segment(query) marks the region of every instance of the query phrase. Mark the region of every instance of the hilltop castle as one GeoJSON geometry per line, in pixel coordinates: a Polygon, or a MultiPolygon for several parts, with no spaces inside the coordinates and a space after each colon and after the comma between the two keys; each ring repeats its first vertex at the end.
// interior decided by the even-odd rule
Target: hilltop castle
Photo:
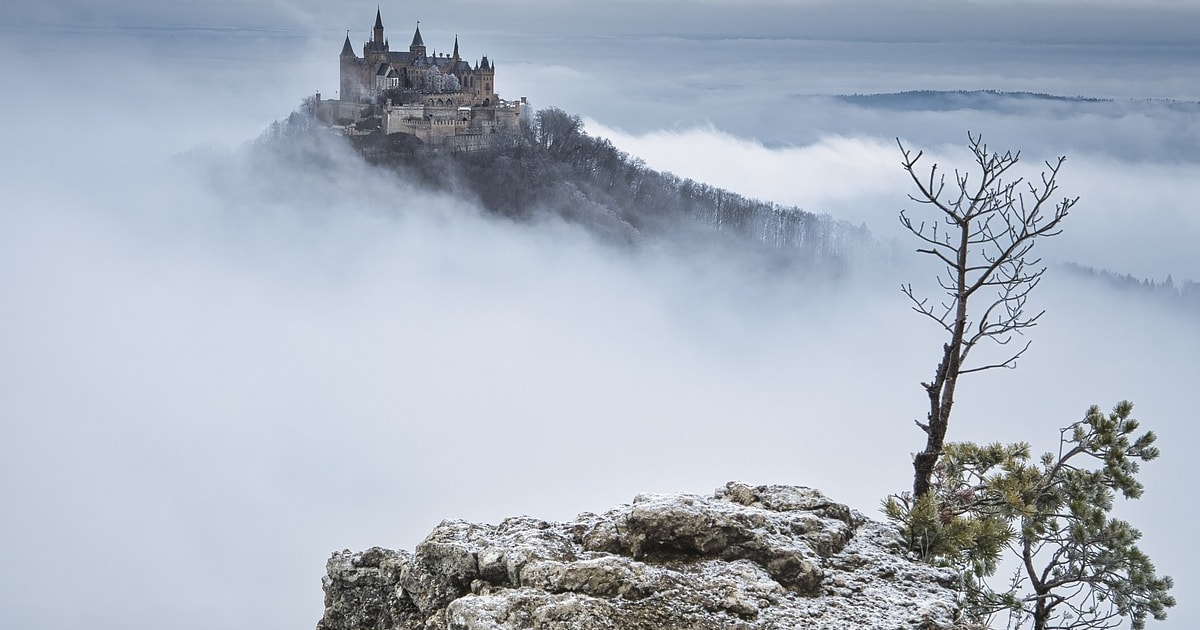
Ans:
{"type": "Polygon", "coordinates": [[[359,121],[363,117],[379,117],[379,127],[386,133],[407,133],[435,146],[470,149],[492,144],[491,135],[516,130],[519,126],[526,99],[511,103],[501,99],[496,90],[496,65],[485,56],[473,65],[460,56],[459,43],[456,35],[452,54],[429,54],[418,25],[407,51],[393,51],[385,34],[381,13],[378,9],[371,38],[363,44],[361,58],[355,53],[348,32],[340,54],[340,101],[328,102],[323,108],[331,122],[359,121]]]}

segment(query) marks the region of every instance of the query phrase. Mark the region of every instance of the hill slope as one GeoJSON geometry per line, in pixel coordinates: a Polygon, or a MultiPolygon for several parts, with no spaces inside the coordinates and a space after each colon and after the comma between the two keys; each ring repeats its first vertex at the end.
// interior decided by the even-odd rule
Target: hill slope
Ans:
{"type": "MultiPolygon", "coordinates": [[[[743,253],[756,254],[774,266],[784,266],[819,277],[836,277],[890,257],[889,249],[875,240],[867,228],[797,208],[779,206],[649,168],[605,140],[584,133],[579,118],[556,109],[539,111],[532,126],[484,151],[456,153],[433,150],[409,135],[376,133],[345,138],[368,163],[428,189],[463,195],[490,213],[523,222],[555,217],[584,227],[602,239],[625,244],[668,244],[685,250],[734,248],[743,253]]],[[[260,139],[260,148],[280,152],[307,163],[324,159],[319,144],[336,140],[310,119],[299,113],[275,125],[260,139]]]]}

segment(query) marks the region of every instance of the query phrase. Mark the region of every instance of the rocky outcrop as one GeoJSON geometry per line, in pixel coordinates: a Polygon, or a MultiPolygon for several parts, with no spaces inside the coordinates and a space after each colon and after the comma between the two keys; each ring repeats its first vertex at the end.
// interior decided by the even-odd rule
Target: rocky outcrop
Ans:
{"type": "Polygon", "coordinates": [[[870,520],[810,488],[729,483],[711,496],[647,494],[600,515],[587,513],[568,523],[551,523],[525,517],[508,519],[496,526],[446,520],[411,552],[376,549],[332,554],[324,581],[326,610],[317,630],[552,630],[858,628],[953,628],[958,615],[952,573],[907,559],[895,528],[870,520]]]}

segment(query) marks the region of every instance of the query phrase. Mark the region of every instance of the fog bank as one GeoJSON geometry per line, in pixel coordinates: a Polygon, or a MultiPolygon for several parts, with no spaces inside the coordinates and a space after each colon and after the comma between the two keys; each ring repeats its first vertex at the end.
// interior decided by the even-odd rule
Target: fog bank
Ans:
{"type": "MultiPolygon", "coordinates": [[[[199,36],[172,59],[147,56],[162,39],[107,33],[90,42],[99,71],[79,77],[79,97],[62,98],[59,77],[42,71],[51,44],[7,31],[0,49],[23,98],[0,101],[6,121],[0,157],[7,183],[0,213],[0,284],[7,287],[0,330],[0,495],[10,514],[0,526],[0,607],[13,627],[178,628],[311,626],[320,616],[323,561],[334,548],[411,547],[442,517],[490,521],[521,513],[554,520],[628,500],[641,491],[706,492],[728,480],[811,485],[871,515],[882,496],[909,486],[910,452],[920,447],[921,381],[932,371],[939,340],[893,288],[864,284],[833,291],[750,269],[734,257],[675,256],[659,248],[615,249],[576,227],[549,220],[521,225],[485,215],[466,199],[423,191],[367,167],[348,151],[330,148],[327,165],[306,171],[266,159],[243,145],[312,90],[330,85],[341,28],[306,35],[292,57],[274,37],[199,36]]],[[[961,135],[978,119],[1001,146],[1027,147],[1032,162],[1070,152],[1063,192],[1083,195],[1078,213],[1044,255],[1151,275],[1195,264],[1194,155],[1127,152],[1079,151],[1093,125],[1112,127],[1115,142],[1137,147],[1137,119],[1156,138],[1195,123],[1157,109],[1108,125],[1070,111],[1061,126],[1082,132],[1035,139],[1054,124],[1051,114],[887,113],[835,104],[786,121],[741,115],[698,82],[683,92],[662,80],[663,90],[587,100],[576,110],[647,161],[752,195],[887,228],[905,194],[885,123],[949,163],[961,158],[961,135]]],[[[1183,447],[1194,434],[1190,399],[1200,338],[1192,319],[1052,272],[1034,300],[1048,311],[1020,368],[963,382],[953,439],[1030,440],[1040,452],[1090,405],[1132,399],[1145,426],[1159,432],[1163,458],[1144,467],[1148,494],[1125,512],[1145,531],[1144,548],[1176,582],[1181,604],[1161,628],[1190,628],[1200,619],[1184,595],[1196,590],[1200,560],[1189,539],[1196,506],[1180,499],[1200,472],[1183,447]]],[[[549,72],[600,80],[597,94],[646,80],[628,69],[533,57],[508,66],[500,54],[506,95],[530,90],[537,105],[562,104],[577,83],[543,81],[549,72]]],[[[737,102],[783,103],[761,80],[746,82],[737,102]]],[[[930,272],[916,259],[894,276],[921,282],[930,272]]],[[[1130,94],[1156,80],[1154,74],[1112,83],[1130,94]]],[[[923,73],[888,78],[890,84],[928,87],[923,73]]],[[[1085,85],[1091,76],[1068,63],[1064,74],[1085,85]]],[[[867,65],[859,65],[857,84],[877,86],[867,65]]],[[[712,76],[739,76],[733,60],[712,76]]]]}

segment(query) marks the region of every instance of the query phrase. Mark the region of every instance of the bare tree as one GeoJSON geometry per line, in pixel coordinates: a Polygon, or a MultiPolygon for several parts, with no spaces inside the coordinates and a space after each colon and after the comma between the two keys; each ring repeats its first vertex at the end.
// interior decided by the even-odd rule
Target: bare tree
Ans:
{"type": "Polygon", "coordinates": [[[916,311],[937,323],[946,335],[941,358],[931,381],[921,384],[930,399],[927,423],[916,422],[927,435],[925,449],[915,455],[913,495],[919,498],[930,490],[930,479],[941,454],[951,414],[958,379],[966,374],[998,368],[1012,368],[1029,346],[1029,342],[993,361],[970,364],[967,360],[978,344],[986,340],[1006,347],[1016,335],[1035,325],[1044,311],[1033,314],[1026,311],[1027,298],[1040,281],[1045,269],[1031,252],[1038,240],[1061,233],[1059,225],[1079,198],[1051,201],[1058,188],[1057,177],[1065,157],[1047,163],[1038,183],[1026,182],[1020,177],[1005,180],[1019,160],[1019,152],[991,153],[980,135],[967,134],[975,163],[971,171],[955,170],[951,181],[936,163],[929,168],[927,178],[917,172],[923,152],[912,153],[897,139],[903,158],[902,165],[919,191],[909,199],[932,210],[933,219],[914,221],[905,210],[900,212],[900,223],[923,243],[916,251],[936,258],[944,267],[936,278],[946,298],[936,302],[917,295],[910,283],[901,287],[916,311]]]}
{"type": "Polygon", "coordinates": [[[553,107],[540,110],[535,115],[536,139],[542,148],[555,155],[565,155],[577,148],[581,143],[583,135],[583,124],[579,116],[569,114],[558,108],[553,107]]]}

